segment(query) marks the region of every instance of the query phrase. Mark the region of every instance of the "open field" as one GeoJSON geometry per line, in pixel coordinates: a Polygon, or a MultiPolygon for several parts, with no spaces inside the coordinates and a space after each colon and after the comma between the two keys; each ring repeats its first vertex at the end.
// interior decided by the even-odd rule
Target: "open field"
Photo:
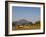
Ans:
{"type": "Polygon", "coordinates": [[[12,30],[31,30],[34,29],[32,30],[36,29],[40,29],[40,24],[36,24],[38,25],[17,25],[12,27],[12,30]]]}
{"type": "Polygon", "coordinates": [[[34,22],[36,23],[28,22],[24,20],[24,23],[21,19],[21,23],[20,20],[18,24],[18,22],[13,22],[12,25],[12,30],[31,30],[34,29],[32,30],[36,29],[40,29],[41,25],[40,21],[38,21],[34,22]]]}

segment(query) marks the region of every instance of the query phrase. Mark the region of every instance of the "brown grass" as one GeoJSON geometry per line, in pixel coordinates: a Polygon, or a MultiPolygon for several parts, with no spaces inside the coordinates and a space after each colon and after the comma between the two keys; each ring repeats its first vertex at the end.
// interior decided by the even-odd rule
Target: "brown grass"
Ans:
{"type": "Polygon", "coordinates": [[[40,24],[36,24],[38,25],[20,25],[12,26],[12,30],[27,30],[36,29],[40,29],[40,24]]]}

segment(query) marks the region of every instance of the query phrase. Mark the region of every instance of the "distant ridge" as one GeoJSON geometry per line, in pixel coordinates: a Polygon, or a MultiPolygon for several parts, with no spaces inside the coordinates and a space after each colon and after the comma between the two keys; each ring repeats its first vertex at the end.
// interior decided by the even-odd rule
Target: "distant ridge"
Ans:
{"type": "Polygon", "coordinates": [[[16,25],[17,24],[18,25],[22,25],[24,23],[25,24],[29,24],[27,23],[31,22],[25,19],[20,19],[22,20],[12,22],[16,25]]]}

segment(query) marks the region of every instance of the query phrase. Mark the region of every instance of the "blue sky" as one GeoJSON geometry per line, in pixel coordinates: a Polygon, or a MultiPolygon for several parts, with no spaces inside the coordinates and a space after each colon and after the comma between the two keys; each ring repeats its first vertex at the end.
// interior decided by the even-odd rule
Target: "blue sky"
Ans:
{"type": "Polygon", "coordinates": [[[23,7],[17,6],[13,6],[12,9],[12,21],[16,21],[22,19],[26,19],[30,21],[35,22],[39,20],[40,20],[40,7],[23,7]]]}

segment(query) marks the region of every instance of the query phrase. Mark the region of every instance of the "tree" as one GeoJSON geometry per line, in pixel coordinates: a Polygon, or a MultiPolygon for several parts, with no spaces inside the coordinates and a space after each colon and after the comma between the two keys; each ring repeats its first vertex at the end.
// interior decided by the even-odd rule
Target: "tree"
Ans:
{"type": "Polygon", "coordinates": [[[27,24],[34,25],[32,24],[34,23],[30,22],[27,24]]]}
{"type": "Polygon", "coordinates": [[[21,24],[24,25],[25,25],[25,23],[21,24]]]}
{"type": "Polygon", "coordinates": [[[36,22],[35,23],[36,26],[40,26],[40,21],[38,21],[36,22]]]}
{"type": "Polygon", "coordinates": [[[40,24],[40,21],[36,21],[38,22],[35,22],[35,24],[40,24]]]}

